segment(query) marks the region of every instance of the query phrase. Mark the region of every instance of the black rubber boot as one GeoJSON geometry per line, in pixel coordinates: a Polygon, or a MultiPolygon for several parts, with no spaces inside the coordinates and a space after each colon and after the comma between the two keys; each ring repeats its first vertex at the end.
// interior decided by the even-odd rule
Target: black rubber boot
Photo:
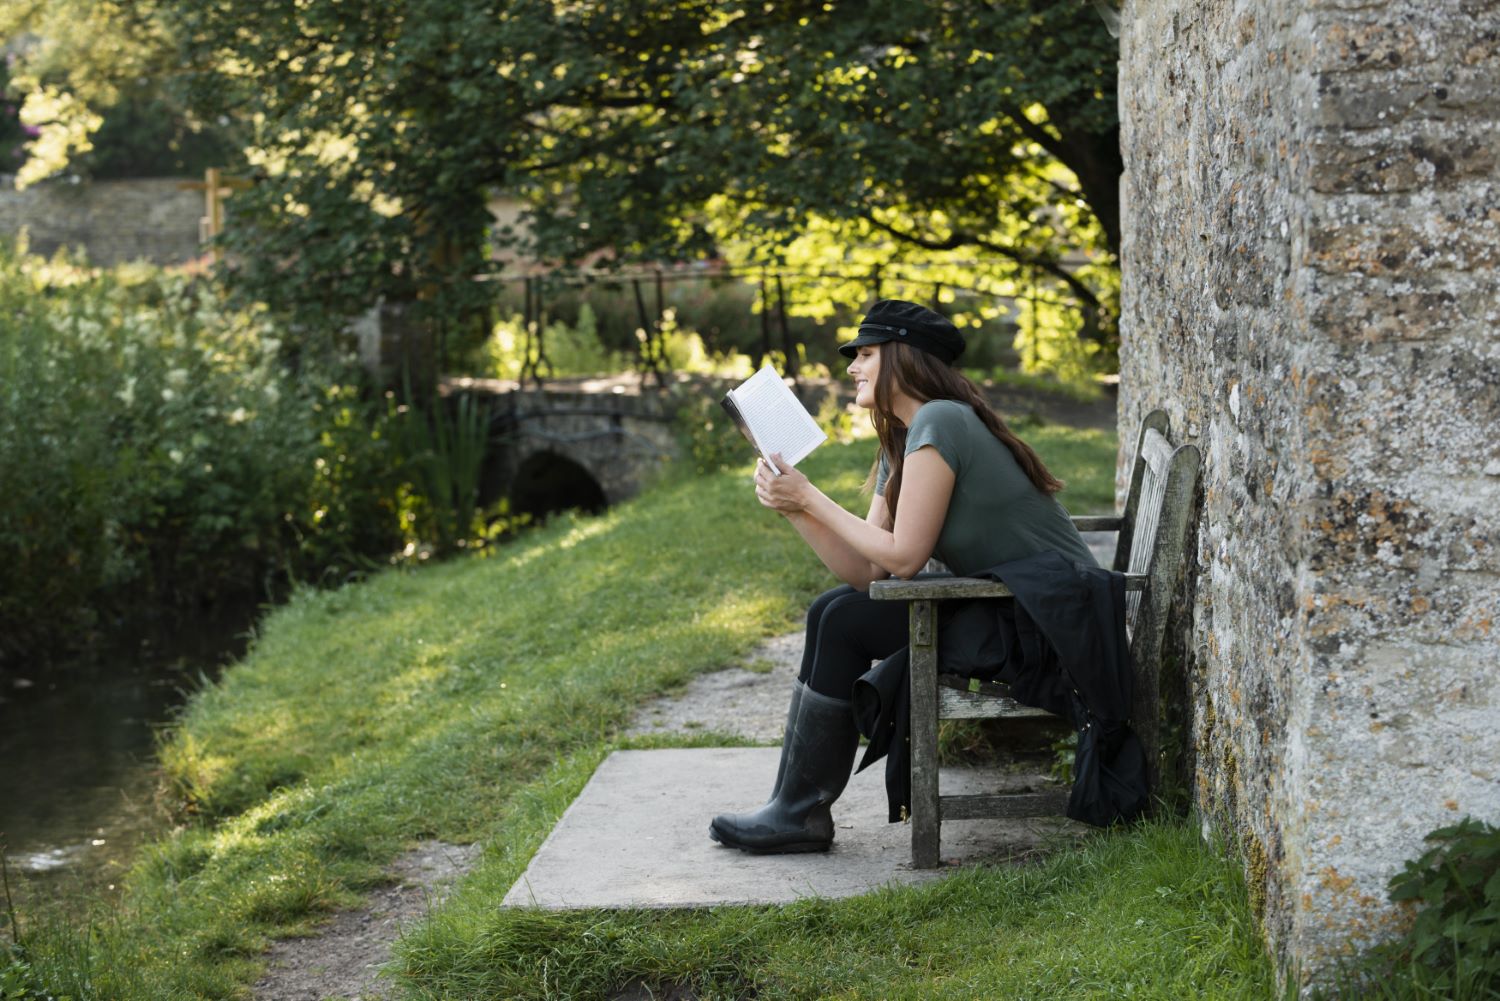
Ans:
{"type": "Polygon", "coordinates": [[[835,836],[830,808],[848,783],[859,737],[848,701],[835,699],[804,687],[797,709],[796,722],[785,742],[779,787],[769,802],[753,813],[716,816],[710,824],[710,837],[721,844],[755,853],[791,853],[827,851],[835,836]]]}
{"type": "Polygon", "coordinates": [[[784,731],[782,749],[776,777],[771,794],[771,799],[775,799],[779,794],[785,772],[791,736],[795,728],[797,716],[803,693],[806,687],[804,683],[799,679],[794,684],[791,695],[784,731]]]}

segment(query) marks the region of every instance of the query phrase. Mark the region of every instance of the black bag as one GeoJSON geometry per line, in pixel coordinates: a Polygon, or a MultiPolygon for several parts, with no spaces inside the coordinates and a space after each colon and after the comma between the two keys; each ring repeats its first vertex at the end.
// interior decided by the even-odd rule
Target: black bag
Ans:
{"type": "Polygon", "coordinates": [[[1140,740],[1127,723],[1102,721],[1090,714],[1075,696],[1073,708],[1075,725],[1079,725],[1074,766],[1074,779],[1066,814],[1069,818],[1101,827],[1130,822],[1143,814],[1148,807],[1145,753],[1140,740]]]}

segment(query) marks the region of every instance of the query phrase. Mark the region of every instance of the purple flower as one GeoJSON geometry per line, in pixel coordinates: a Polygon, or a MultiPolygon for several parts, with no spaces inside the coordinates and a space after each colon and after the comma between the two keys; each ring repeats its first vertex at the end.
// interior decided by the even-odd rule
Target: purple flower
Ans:
{"type": "Polygon", "coordinates": [[[33,138],[39,135],[41,130],[40,127],[31,125],[23,125],[22,130],[28,137],[33,138]]]}

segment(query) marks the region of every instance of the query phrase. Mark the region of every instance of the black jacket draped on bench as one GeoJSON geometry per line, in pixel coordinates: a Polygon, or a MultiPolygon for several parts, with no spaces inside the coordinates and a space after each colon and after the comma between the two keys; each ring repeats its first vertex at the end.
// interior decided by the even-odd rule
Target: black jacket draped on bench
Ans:
{"type": "MultiPolygon", "coordinates": [[[[1003,581],[1016,597],[939,602],[939,672],[1007,683],[1015,700],[1071,720],[1079,737],[1067,817],[1101,826],[1131,820],[1147,806],[1145,759],[1141,744],[1128,724],[1132,701],[1132,673],[1125,624],[1125,580],[1121,573],[1073,562],[1051,551],[998,565],[973,576],[1003,581]]],[[[905,648],[871,668],[854,686],[853,702],[857,723],[870,743],[859,770],[886,756],[886,784],[891,822],[902,820],[910,805],[909,649],[905,648]]]]}

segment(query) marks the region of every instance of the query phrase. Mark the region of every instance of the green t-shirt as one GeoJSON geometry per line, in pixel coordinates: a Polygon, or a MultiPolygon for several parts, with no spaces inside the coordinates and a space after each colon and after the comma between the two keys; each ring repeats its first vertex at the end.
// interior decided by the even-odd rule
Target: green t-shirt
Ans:
{"type": "MultiPolygon", "coordinates": [[[[955,400],[932,400],[921,406],[909,429],[905,447],[906,456],[927,445],[935,448],[956,475],[954,489],[934,554],[957,575],[968,575],[1012,560],[1055,549],[1070,560],[1096,567],[1097,563],[1057,498],[1035,488],[1007,447],[988,430],[969,405],[955,400]]],[[[883,495],[889,469],[882,457],[875,490],[883,495]]]]}

